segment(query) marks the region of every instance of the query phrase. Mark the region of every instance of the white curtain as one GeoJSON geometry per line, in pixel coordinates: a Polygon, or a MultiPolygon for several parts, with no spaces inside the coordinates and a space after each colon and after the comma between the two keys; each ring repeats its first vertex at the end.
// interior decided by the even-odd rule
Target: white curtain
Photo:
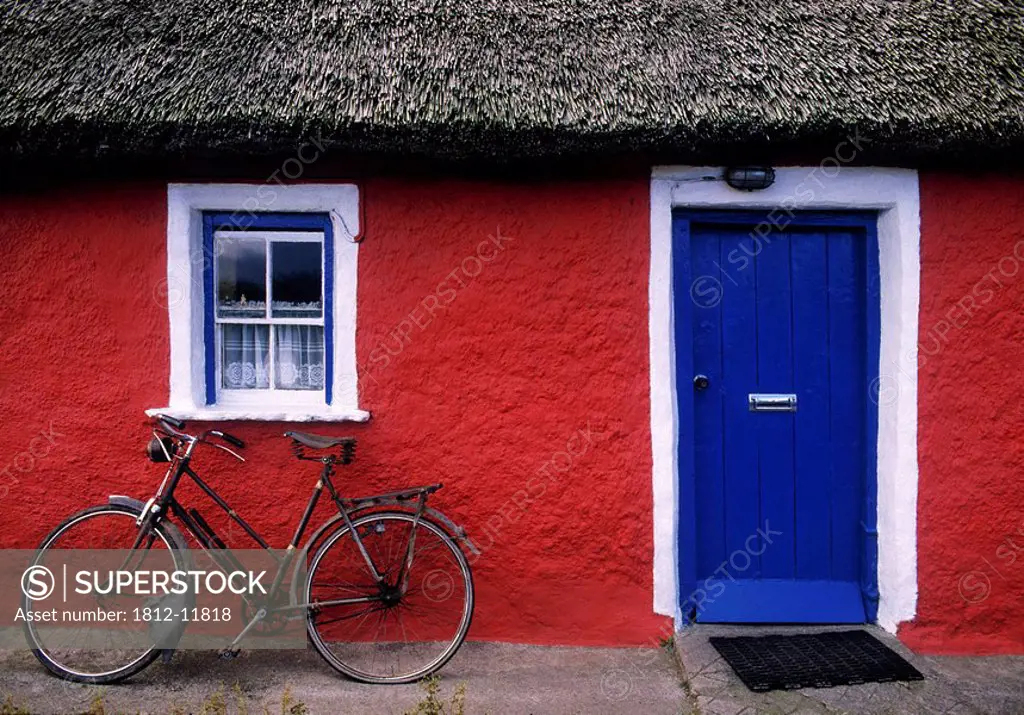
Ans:
{"type": "Polygon", "coordinates": [[[222,382],[225,389],[267,389],[269,385],[269,327],[264,325],[233,325],[227,324],[222,326],[222,382]]]}
{"type": "Polygon", "coordinates": [[[325,380],[323,327],[303,325],[279,325],[274,328],[276,344],[275,385],[278,389],[323,390],[325,380]]]}

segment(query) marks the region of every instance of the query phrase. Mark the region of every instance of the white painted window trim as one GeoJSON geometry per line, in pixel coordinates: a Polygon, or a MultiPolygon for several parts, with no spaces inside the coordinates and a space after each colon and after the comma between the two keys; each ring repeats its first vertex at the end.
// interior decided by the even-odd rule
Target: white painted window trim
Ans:
{"type": "Polygon", "coordinates": [[[201,420],[328,421],[366,421],[371,415],[358,407],[358,381],[355,346],[358,243],[353,240],[360,232],[359,188],[351,184],[307,184],[288,186],[265,184],[168,184],[167,256],[168,260],[166,292],[170,330],[170,405],[146,410],[147,415],[161,413],[182,419],[201,420]],[[202,213],[210,211],[236,213],[242,222],[249,212],[317,212],[330,214],[334,234],[333,343],[333,405],[311,404],[301,396],[292,404],[273,403],[248,406],[206,405],[203,281],[202,213]]]}
{"type": "Polygon", "coordinates": [[[867,167],[829,167],[829,175],[820,167],[777,168],[775,183],[765,191],[743,192],[731,189],[721,179],[722,167],[654,167],[651,185],[651,256],[649,286],[651,412],[654,549],[654,611],[675,617],[680,624],[677,545],[678,497],[677,440],[689,438],[678,434],[672,300],[672,208],[765,209],[780,207],[816,210],[879,210],[878,228],[881,312],[877,485],[878,489],[878,575],[880,598],[877,623],[890,632],[915,615],[917,596],[917,351],[920,290],[920,213],[918,176],[915,170],[867,167]]]}

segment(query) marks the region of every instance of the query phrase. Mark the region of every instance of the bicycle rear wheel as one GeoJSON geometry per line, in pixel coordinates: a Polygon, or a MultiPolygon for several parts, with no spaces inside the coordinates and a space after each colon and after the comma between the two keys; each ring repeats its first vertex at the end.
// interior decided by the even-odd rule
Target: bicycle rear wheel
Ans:
{"type": "Polygon", "coordinates": [[[397,581],[416,518],[405,512],[378,512],[355,519],[353,525],[376,568],[385,578],[377,583],[347,526],[329,535],[311,560],[305,594],[308,604],[308,631],[314,646],[330,665],[350,678],[369,683],[411,683],[438,670],[454,655],[467,634],[474,606],[473,582],[468,562],[456,542],[441,527],[421,518],[415,528],[413,561],[404,593],[397,581]],[[333,600],[366,597],[371,601],[341,605],[322,605],[333,600]]]}
{"type": "MultiPolygon", "coordinates": [[[[93,684],[113,683],[134,675],[152,663],[162,650],[154,645],[147,623],[135,620],[134,609],[148,606],[145,600],[132,594],[101,596],[78,596],[70,587],[64,597],[73,599],[60,604],[59,612],[95,614],[92,619],[57,623],[38,622],[27,617],[24,628],[26,637],[35,655],[50,672],[65,680],[93,684]]],[[[88,508],[69,517],[44,539],[33,559],[31,567],[44,567],[57,561],[53,550],[81,550],[81,559],[76,555],[75,569],[103,571],[118,567],[105,550],[126,550],[132,548],[139,531],[136,520],[141,511],[131,506],[108,504],[88,508]]],[[[188,569],[179,545],[162,525],[153,526],[145,541],[145,569],[171,572],[188,569]]],[[[26,593],[22,598],[22,607],[27,614],[54,609],[53,596],[35,600],[26,593]]]]}

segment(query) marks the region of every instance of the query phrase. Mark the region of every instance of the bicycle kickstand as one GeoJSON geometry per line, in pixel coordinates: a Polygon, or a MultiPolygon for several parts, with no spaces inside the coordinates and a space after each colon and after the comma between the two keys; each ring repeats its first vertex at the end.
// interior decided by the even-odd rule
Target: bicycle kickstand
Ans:
{"type": "Polygon", "coordinates": [[[240,653],[240,649],[237,645],[253,627],[267,615],[267,608],[260,608],[251,620],[227,647],[220,651],[219,657],[224,660],[236,658],[240,653]]]}

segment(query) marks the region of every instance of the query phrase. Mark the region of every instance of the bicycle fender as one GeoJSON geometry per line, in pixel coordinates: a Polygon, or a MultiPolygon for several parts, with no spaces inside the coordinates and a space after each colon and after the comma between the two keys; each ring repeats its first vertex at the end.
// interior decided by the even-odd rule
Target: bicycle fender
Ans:
{"type": "MultiPolygon", "coordinates": [[[[442,527],[453,537],[458,541],[463,543],[474,556],[480,556],[480,551],[468,536],[465,529],[454,522],[441,512],[428,506],[423,509],[424,516],[442,527]]],[[[411,512],[416,510],[408,502],[391,499],[386,499],[364,506],[357,506],[350,514],[350,518],[355,518],[364,512],[381,506],[385,506],[411,512]]],[[[341,520],[340,514],[333,519],[341,520]]]]}
{"type": "MultiPolygon", "coordinates": [[[[157,642],[169,647],[161,648],[161,659],[163,663],[170,663],[174,653],[174,649],[184,632],[186,623],[169,621],[161,625],[160,633],[151,631],[151,635],[157,642]]],[[[175,549],[183,552],[188,565],[191,565],[190,548],[186,539],[180,529],[173,523],[166,519],[161,521],[175,549]]],[[[107,502],[113,505],[126,507],[137,511],[141,514],[146,506],[143,501],[122,495],[110,495],[107,502]]],[[[192,608],[195,604],[195,594],[190,592],[178,600],[183,602],[175,605],[174,612],[179,612],[181,608],[192,608]]]]}
{"type": "MultiPolygon", "coordinates": [[[[166,528],[169,536],[174,543],[174,548],[187,552],[190,548],[186,539],[180,530],[174,523],[165,519],[161,522],[166,528]]],[[[110,495],[108,498],[108,503],[119,506],[123,506],[137,510],[141,513],[146,505],[143,501],[129,497],[120,495],[110,495]]]]}
{"type": "MultiPolygon", "coordinates": [[[[344,523],[343,516],[337,514],[320,525],[301,548],[292,571],[292,582],[290,592],[291,603],[297,603],[300,567],[304,569],[309,552],[318,547],[320,541],[327,533],[336,528],[339,522],[344,523]]],[[[474,557],[478,557],[481,553],[469,537],[464,528],[458,525],[438,510],[426,506],[423,511],[423,516],[441,527],[458,541],[464,544],[474,557]]],[[[393,499],[383,499],[364,506],[358,506],[350,512],[350,518],[354,521],[369,510],[382,507],[407,512],[415,511],[407,501],[400,501],[393,499]]]]}

